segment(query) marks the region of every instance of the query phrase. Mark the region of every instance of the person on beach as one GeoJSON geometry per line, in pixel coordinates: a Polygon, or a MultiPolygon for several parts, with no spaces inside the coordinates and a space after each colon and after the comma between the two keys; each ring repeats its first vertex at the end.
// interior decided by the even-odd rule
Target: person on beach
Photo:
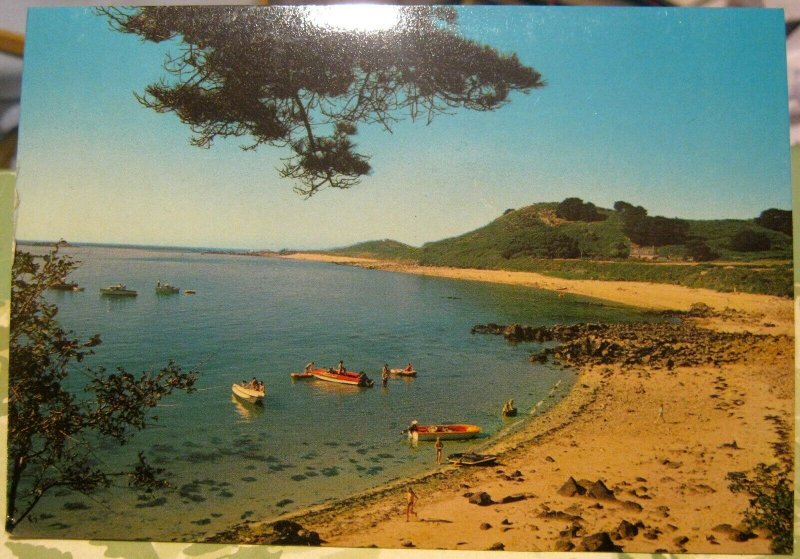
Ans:
{"type": "Polygon", "coordinates": [[[437,465],[441,465],[442,461],[443,444],[440,437],[437,437],[435,443],[434,447],[436,451],[436,461],[437,465]]]}
{"type": "Polygon", "coordinates": [[[381,372],[381,377],[383,386],[387,386],[390,374],[390,370],[388,366],[388,364],[385,364],[381,372]]]}
{"type": "Polygon", "coordinates": [[[418,499],[418,498],[411,485],[408,485],[406,493],[406,501],[407,506],[406,508],[407,522],[410,521],[410,516],[413,514],[416,518],[417,514],[415,510],[414,507],[418,499]]]}
{"type": "Polygon", "coordinates": [[[665,423],[664,410],[664,404],[662,403],[661,402],[658,412],[656,420],[657,423],[659,420],[663,423],[665,423]]]}
{"type": "Polygon", "coordinates": [[[306,373],[310,373],[313,369],[315,364],[312,360],[311,362],[307,363],[304,370],[305,372],[306,373]]]}

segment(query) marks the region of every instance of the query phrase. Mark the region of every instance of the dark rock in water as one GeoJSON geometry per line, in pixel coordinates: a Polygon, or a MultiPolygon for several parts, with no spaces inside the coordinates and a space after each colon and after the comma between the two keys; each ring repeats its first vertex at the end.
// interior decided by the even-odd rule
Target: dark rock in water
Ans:
{"type": "Polygon", "coordinates": [[[469,502],[481,506],[487,506],[493,504],[494,502],[489,494],[485,492],[481,492],[474,494],[469,497],[469,502]]]}
{"type": "Polygon", "coordinates": [[[578,495],[584,495],[586,492],[586,488],[577,483],[573,477],[570,477],[562,486],[558,491],[559,494],[564,496],[571,497],[578,495]]]}
{"type": "Polygon", "coordinates": [[[483,523],[482,522],[479,528],[482,530],[488,530],[492,528],[492,526],[490,523],[486,522],[483,523]]]}
{"type": "Polygon", "coordinates": [[[317,546],[321,545],[321,540],[318,533],[304,529],[301,525],[296,522],[285,520],[279,520],[267,527],[267,531],[264,535],[263,543],[270,545],[296,545],[317,546]]]}
{"type": "Polygon", "coordinates": [[[673,539],[673,543],[678,546],[682,547],[687,543],[689,542],[689,537],[685,536],[678,536],[673,539]]]}
{"type": "Polygon", "coordinates": [[[505,547],[503,543],[499,542],[493,544],[488,548],[486,549],[489,551],[504,551],[505,547]]]}
{"type": "Polygon", "coordinates": [[[294,502],[292,499],[283,499],[276,503],[276,506],[282,508],[294,502]]]}
{"type": "Polygon", "coordinates": [[[582,538],[579,548],[579,551],[597,552],[622,552],[622,547],[614,544],[610,536],[607,532],[601,532],[582,538]]]}
{"type": "Polygon", "coordinates": [[[411,548],[416,546],[409,540],[401,540],[400,544],[402,547],[411,548]]]}
{"type": "Polygon", "coordinates": [[[613,492],[600,480],[598,480],[588,488],[586,492],[588,496],[596,499],[605,500],[614,500],[615,496],[613,492]]]}

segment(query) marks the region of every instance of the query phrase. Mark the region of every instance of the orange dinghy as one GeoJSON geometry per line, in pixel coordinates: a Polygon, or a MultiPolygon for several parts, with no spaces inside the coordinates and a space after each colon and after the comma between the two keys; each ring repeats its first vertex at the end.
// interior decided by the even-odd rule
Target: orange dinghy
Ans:
{"type": "Polygon", "coordinates": [[[311,375],[318,379],[336,383],[344,384],[362,387],[372,387],[374,382],[363,373],[359,373],[354,371],[344,371],[343,373],[333,372],[329,370],[320,368],[311,370],[311,375]]]}
{"type": "Polygon", "coordinates": [[[431,441],[437,438],[444,440],[463,440],[473,438],[479,434],[481,430],[480,426],[469,424],[444,424],[422,425],[413,422],[408,431],[409,439],[424,441],[431,441]]]}

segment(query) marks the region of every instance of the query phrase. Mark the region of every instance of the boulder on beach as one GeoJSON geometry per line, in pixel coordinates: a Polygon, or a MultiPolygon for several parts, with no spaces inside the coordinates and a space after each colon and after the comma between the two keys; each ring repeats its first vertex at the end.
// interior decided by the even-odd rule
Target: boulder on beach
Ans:
{"type": "Polygon", "coordinates": [[[321,546],[321,539],[317,532],[305,530],[299,523],[287,520],[280,520],[268,526],[264,536],[263,544],[272,545],[294,545],[317,546],[321,546]]]}
{"type": "Polygon", "coordinates": [[[563,496],[572,497],[576,495],[582,495],[586,494],[586,488],[582,486],[571,476],[562,486],[557,493],[563,496]]]}
{"type": "Polygon", "coordinates": [[[469,497],[469,502],[481,506],[487,506],[493,504],[494,502],[489,494],[485,492],[481,492],[473,494],[469,497]]]}
{"type": "Polygon", "coordinates": [[[610,536],[607,532],[600,532],[583,538],[578,548],[579,551],[597,552],[620,552],[624,549],[620,546],[615,545],[610,536]]]}
{"type": "Polygon", "coordinates": [[[614,500],[615,496],[613,492],[604,484],[602,480],[598,480],[590,486],[586,491],[587,496],[597,499],[602,500],[614,500]]]}

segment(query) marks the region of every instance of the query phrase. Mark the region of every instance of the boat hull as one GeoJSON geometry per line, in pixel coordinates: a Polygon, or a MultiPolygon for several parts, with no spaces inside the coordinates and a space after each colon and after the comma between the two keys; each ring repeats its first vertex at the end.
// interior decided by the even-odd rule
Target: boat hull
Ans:
{"type": "Polygon", "coordinates": [[[497,460],[497,456],[493,455],[482,455],[471,453],[456,453],[448,456],[449,463],[466,466],[487,466],[495,464],[497,460]]]}
{"type": "Polygon", "coordinates": [[[104,288],[100,290],[102,296],[113,297],[135,297],[139,294],[135,291],[129,290],[112,290],[104,288]]]}
{"type": "Polygon", "coordinates": [[[342,374],[338,373],[331,373],[324,369],[313,369],[310,374],[317,379],[340,384],[363,387],[369,387],[373,386],[373,381],[358,373],[351,371],[346,371],[342,374]]]}
{"type": "Polygon", "coordinates": [[[180,292],[180,288],[169,286],[162,286],[160,287],[156,287],[156,293],[160,295],[170,295],[177,294],[180,292]]]}
{"type": "Polygon", "coordinates": [[[413,376],[413,377],[417,376],[417,374],[416,370],[407,371],[406,369],[400,369],[394,368],[396,369],[390,369],[390,373],[394,375],[407,376],[413,376]]]}
{"type": "Polygon", "coordinates": [[[480,426],[468,424],[444,424],[442,425],[417,425],[415,429],[409,431],[409,437],[414,440],[425,441],[433,441],[438,438],[442,440],[464,440],[474,438],[481,432],[480,426]]]}
{"type": "Polygon", "coordinates": [[[262,401],[265,395],[265,391],[251,389],[239,384],[234,383],[232,386],[232,391],[233,395],[240,399],[249,403],[257,403],[262,401]]]}

